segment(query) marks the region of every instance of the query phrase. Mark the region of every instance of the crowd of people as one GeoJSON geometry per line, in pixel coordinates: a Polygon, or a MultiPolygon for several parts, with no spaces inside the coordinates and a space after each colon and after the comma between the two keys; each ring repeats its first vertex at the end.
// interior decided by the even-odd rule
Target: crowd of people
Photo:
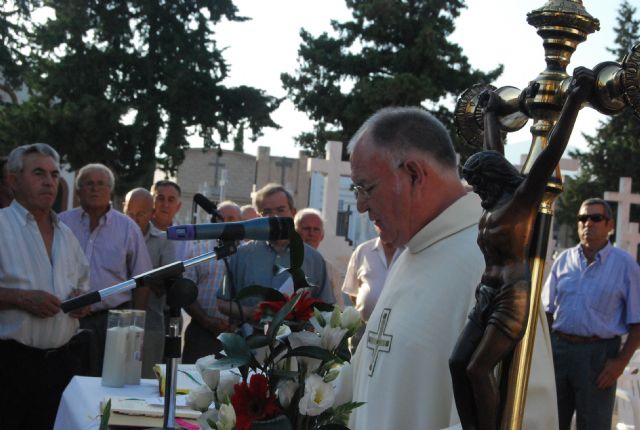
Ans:
{"type": "MultiPolygon", "coordinates": [[[[291,193],[283,185],[271,183],[254,193],[252,205],[241,206],[229,200],[217,204],[217,221],[231,222],[260,217],[291,217],[304,243],[303,269],[316,299],[343,307],[348,300],[360,311],[365,327],[355,341],[351,372],[342,372],[342,389],[363,406],[352,411],[350,429],[444,429],[456,424],[461,416],[465,429],[486,427],[475,422],[474,406],[501,401],[474,379],[480,354],[504,356],[522,334],[521,325],[497,353],[486,339],[505,338],[500,312],[523,301],[507,298],[514,285],[525,291],[527,278],[525,239],[514,226],[509,233],[518,236],[518,249],[489,223],[504,216],[502,208],[520,204],[526,206],[528,224],[533,224],[537,202],[503,199],[504,189],[492,188],[481,167],[466,185],[461,178],[449,132],[436,118],[420,108],[386,108],[367,119],[348,145],[358,212],[367,213],[379,236],[356,247],[343,280],[317,250],[325,235],[322,213],[312,208],[297,210],[291,193]],[[475,333],[461,366],[450,354],[462,346],[455,343],[462,331],[475,333]],[[472,385],[466,403],[458,400],[461,381],[472,385]],[[476,293],[484,283],[494,290],[489,296],[476,293]],[[450,365],[459,369],[453,383],[448,371],[450,365]],[[503,242],[510,243],[514,258],[505,253],[503,242]]],[[[108,310],[130,308],[146,310],[142,377],[153,377],[152,367],[163,360],[166,307],[164,296],[144,286],[109,296],[100,302],[65,314],[60,307],[63,300],[114,285],[171,262],[185,260],[225,245],[217,240],[173,242],[162,233],[172,225],[181,206],[181,186],[170,180],[157,181],[150,190],[136,187],[126,194],[122,213],[111,204],[116,179],[109,167],[95,162],[78,169],[74,187],[80,206],[58,214],[53,211],[60,175],[60,157],[51,146],[39,143],[17,147],[9,154],[4,171],[0,218],[0,339],[0,419],[7,428],[51,429],[61,394],[74,374],[101,376],[108,310]],[[39,395],[38,414],[33,413],[33,392],[47,393],[39,395]]],[[[576,411],[578,429],[610,427],[616,381],[640,343],[640,267],[629,255],[609,243],[613,225],[611,208],[601,199],[584,201],[577,216],[580,243],[560,255],[554,263],[543,293],[543,307],[549,319],[535,317],[537,328],[524,419],[524,429],[567,429],[576,411]]],[[[235,300],[238,291],[255,284],[282,290],[290,275],[273,269],[290,265],[289,240],[259,241],[249,240],[232,243],[238,250],[231,256],[188,267],[184,275],[197,285],[198,299],[184,309],[191,317],[185,331],[182,360],[185,364],[221,350],[218,334],[233,331],[245,333],[258,303],[253,299],[235,300]]],[[[567,104],[562,114],[574,121],[583,99],[567,104]]],[[[491,373],[496,360],[491,356],[490,366],[482,372],[491,373]]],[[[482,406],[481,416],[496,409],[482,406]]],[[[496,415],[483,418],[495,425],[496,415]]]]}

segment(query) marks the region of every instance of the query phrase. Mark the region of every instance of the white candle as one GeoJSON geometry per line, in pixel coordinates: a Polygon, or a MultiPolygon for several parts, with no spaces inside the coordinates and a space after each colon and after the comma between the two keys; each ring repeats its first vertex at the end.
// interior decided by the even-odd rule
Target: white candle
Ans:
{"type": "Polygon", "coordinates": [[[106,336],[105,350],[102,374],[102,385],[112,387],[122,387],[125,383],[125,363],[127,348],[127,341],[128,327],[116,327],[108,328],[106,336]]]}

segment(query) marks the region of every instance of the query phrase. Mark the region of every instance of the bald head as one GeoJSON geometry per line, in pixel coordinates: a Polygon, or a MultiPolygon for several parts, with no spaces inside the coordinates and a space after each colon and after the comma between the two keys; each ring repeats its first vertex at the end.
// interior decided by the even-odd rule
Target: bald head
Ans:
{"type": "Polygon", "coordinates": [[[144,234],[148,233],[150,221],[153,215],[153,206],[154,202],[152,194],[147,190],[143,188],[137,188],[130,191],[126,194],[124,206],[124,212],[138,224],[144,234]]]}

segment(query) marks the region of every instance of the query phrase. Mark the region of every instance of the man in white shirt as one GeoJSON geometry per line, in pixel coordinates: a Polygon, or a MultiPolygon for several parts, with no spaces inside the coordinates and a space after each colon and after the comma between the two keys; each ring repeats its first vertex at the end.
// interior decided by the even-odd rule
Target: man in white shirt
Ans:
{"type": "MultiPolygon", "coordinates": [[[[466,191],[458,176],[456,158],[448,132],[440,122],[424,110],[417,108],[388,108],[378,112],[361,127],[348,146],[351,157],[352,176],[359,212],[366,212],[380,232],[380,239],[397,247],[407,246],[389,272],[384,288],[372,313],[353,360],[353,401],[366,403],[353,411],[349,427],[353,430],[388,429],[443,429],[459,422],[454,405],[448,360],[457,338],[465,323],[477,282],[484,269],[483,256],[475,244],[481,209],[479,198],[466,191]]],[[[548,338],[543,339],[539,328],[525,411],[524,429],[550,429],[557,426],[553,369],[548,338]]]]}
{"type": "Polygon", "coordinates": [[[79,371],[84,359],[82,345],[73,338],[79,327],[78,319],[88,313],[88,307],[65,314],[60,310],[61,301],[89,290],[89,266],[80,245],[71,231],[57,217],[51,209],[55,201],[59,179],[59,157],[56,151],[45,143],[20,146],[12,151],[8,160],[8,182],[16,198],[9,207],[0,210],[0,236],[3,244],[0,248],[0,379],[2,386],[0,390],[0,418],[3,428],[48,429],[53,427],[58,404],[63,391],[73,375],[79,371]]]}

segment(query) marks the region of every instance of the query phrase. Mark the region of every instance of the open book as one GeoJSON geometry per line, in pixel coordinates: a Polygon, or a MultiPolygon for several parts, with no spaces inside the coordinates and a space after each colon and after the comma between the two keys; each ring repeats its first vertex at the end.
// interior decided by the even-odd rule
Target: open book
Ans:
{"type": "MultiPolygon", "coordinates": [[[[159,404],[150,404],[147,399],[115,396],[107,397],[101,402],[101,411],[109,399],[111,399],[111,413],[109,421],[109,425],[131,426],[142,427],[162,427],[163,423],[164,406],[159,404]]],[[[196,419],[200,416],[200,412],[189,408],[185,406],[176,406],[175,413],[176,418],[182,418],[191,423],[196,423],[196,419]]]]}

